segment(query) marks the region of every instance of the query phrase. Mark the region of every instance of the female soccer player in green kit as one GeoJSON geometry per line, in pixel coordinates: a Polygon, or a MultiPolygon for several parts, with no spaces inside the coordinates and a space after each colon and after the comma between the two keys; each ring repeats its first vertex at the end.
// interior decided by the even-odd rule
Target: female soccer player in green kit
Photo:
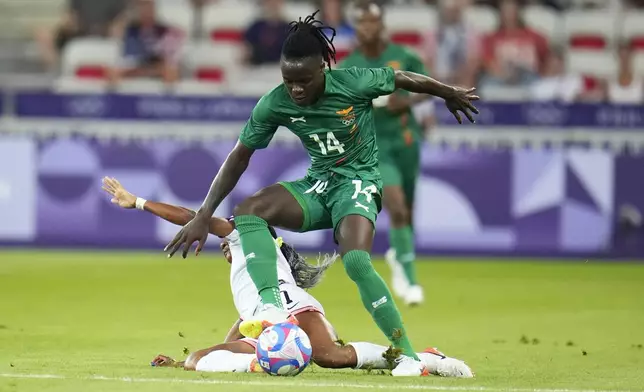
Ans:
{"type": "MultiPolygon", "coordinates": [[[[412,113],[412,106],[416,98],[428,99],[426,95],[412,97],[405,91],[396,91],[394,94],[377,98],[374,102],[374,114],[379,155],[379,168],[383,183],[383,204],[390,217],[389,239],[391,248],[386,257],[392,271],[392,286],[394,294],[402,298],[407,305],[418,305],[424,301],[423,291],[416,278],[415,265],[415,246],[412,225],[413,206],[415,189],[420,167],[420,145],[423,137],[422,128],[412,113]]],[[[386,39],[382,8],[372,0],[358,5],[355,10],[356,30],[359,46],[340,64],[338,68],[348,68],[352,67],[365,68],[392,67],[396,70],[410,71],[419,74],[427,74],[424,65],[417,55],[405,47],[390,42],[386,39]]]]}
{"type": "Polygon", "coordinates": [[[405,331],[400,314],[385,283],[372,266],[370,256],[377,215],[381,207],[382,182],[378,168],[378,159],[372,103],[375,98],[393,93],[397,88],[443,98],[448,108],[461,123],[461,113],[474,123],[472,113],[479,113],[471,103],[479,98],[470,89],[448,86],[428,77],[414,73],[386,68],[333,70],[329,67],[336,57],[332,39],[327,37],[323,26],[313,15],[293,23],[283,46],[280,66],[284,82],[262,97],[256,105],[235,146],[219,170],[201,207],[193,219],[183,227],[165,249],[170,257],[183,246],[182,254],[185,258],[192,244],[198,240],[197,254],[202,250],[208,236],[210,219],[219,204],[232,190],[247,167],[255,150],[267,147],[279,126],[284,126],[300,138],[311,159],[311,166],[303,179],[268,186],[239,204],[234,211],[235,225],[240,235],[249,273],[265,306],[255,312],[255,317],[240,324],[240,332],[246,337],[257,337],[265,327],[282,322],[298,322],[283,307],[279,290],[276,249],[268,225],[301,232],[333,228],[347,274],[357,285],[363,304],[383,333],[402,353],[392,374],[396,376],[419,376],[428,374],[426,367],[419,361],[405,331]]]}

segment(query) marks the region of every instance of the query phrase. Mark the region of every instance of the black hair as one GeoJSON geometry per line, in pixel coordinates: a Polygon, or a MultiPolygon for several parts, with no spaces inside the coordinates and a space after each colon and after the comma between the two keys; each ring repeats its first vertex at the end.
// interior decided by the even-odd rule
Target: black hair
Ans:
{"type": "MultiPolygon", "coordinates": [[[[295,251],[293,247],[285,242],[280,243],[280,250],[288,263],[297,286],[304,289],[309,289],[315,287],[322,279],[325,273],[333,264],[336,260],[338,256],[334,254],[330,256],[328,255],[318,258],[318,263],[315,265],[308,263],[305,258],[295,251]]],[[[268,228],[274,239],[278,238],[276,231],[271,225],[268,228]]]]}
{"type": "Polygon", "coordinates": [[[298,21],[293,21],[289,24],[290,28],[287,37],[283,43],[282,54],[286,59],[297,59],[321,55],[329,68],[331,68],[331,62],[336,63],[336,50],[333,41],[336,35],[336,30],[329,26],[324,25],[320,20],[314,19],[319,10],[303,19],[300,17],[298,21]],[[330,37],[323,31],[328,29],[331,33],[330,37]]]}

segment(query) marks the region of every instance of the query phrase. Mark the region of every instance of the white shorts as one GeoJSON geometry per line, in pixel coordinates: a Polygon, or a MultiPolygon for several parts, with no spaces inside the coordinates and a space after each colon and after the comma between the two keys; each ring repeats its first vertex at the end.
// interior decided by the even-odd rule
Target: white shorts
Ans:
{"type": "MultiPolygon", "coordinates": [[[[325,315],[324,309],[319,301],[306,291],[294,284],[282,281],[279,286],[280,288],[284,309],[295,315],[306,312],[313,311],[325,315]]],[[[258,313],[262,306],[261,298],[258,295],[255,299],[253,306],[252,316],[258,313]]],[[[244,313],[240,311],[240,319],[244,321],[244,313]]],[[[242,308],[251,308],[248,306],[242,306],[242,308]]]]}

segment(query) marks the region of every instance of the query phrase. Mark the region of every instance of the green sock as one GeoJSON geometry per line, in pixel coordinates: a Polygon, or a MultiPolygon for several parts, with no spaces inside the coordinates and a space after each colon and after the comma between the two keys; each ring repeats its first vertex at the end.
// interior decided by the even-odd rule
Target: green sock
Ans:
{"type": "Polygon", "coordinates": [[[414,234],[411,226],[406,226],[401,228],[391,228],[389,231],[390,244],[396,250],[396,259],[403,268],[406,277],[410,285],[416,285],[417,283],[415,264],[415,253],[414,234]]]}
{"type": "Polygon", "coordinates": [[[258,217],[250,215],[242,215],[234,218],[236,228],[239,233],[243,251],[247,259],[247,270],[256,287],[261,298],[264,304],[271,304],[283,310],[277,273],[277,255],[274,240],[268,229],[268,225],[266,221],[258,217]]]}
{"type": "Polygon", "coordinates": [[[357,285],[364,306],[371,315],[380,329],[387,337],[394,347],[401,349],[403,354],[418,360],[405,331],[401,316],[393,300],[390,292],[386,284],[373,267],[371,261],[369,253],[359,250],[354,250],[345,254],[343,258],[344,267],[348,275],[357,285]]]}

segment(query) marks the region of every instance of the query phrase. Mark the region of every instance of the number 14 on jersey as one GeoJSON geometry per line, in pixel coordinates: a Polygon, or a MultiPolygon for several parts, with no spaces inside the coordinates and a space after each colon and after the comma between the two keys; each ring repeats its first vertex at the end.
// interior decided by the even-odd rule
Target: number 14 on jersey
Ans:
{"type": "Polygon", "coordinates": [[[326,135],[326,143],[320,139],[320,137],[316,134],[308,135],[319,145],[322,155],[326,155],[331,152],[336,151],[339,155],[345,152],[344,148],[344,144],[340,143],[336,138],[333,132],[329,131],[326,135]]]}

